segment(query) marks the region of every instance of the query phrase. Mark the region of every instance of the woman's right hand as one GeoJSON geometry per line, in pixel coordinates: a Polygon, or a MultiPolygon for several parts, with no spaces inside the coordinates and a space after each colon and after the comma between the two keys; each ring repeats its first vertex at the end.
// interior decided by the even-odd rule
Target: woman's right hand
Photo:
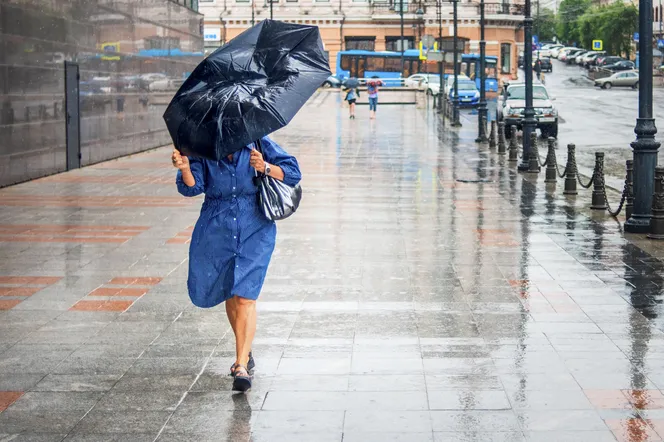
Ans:
{"type": "Polygon", "coordinates": [[[181,155],[177,149],[174,149],[172,155],[172,162],[173,166],[182,171],[188,170],[190,168],[189,157],[181,155]]]}

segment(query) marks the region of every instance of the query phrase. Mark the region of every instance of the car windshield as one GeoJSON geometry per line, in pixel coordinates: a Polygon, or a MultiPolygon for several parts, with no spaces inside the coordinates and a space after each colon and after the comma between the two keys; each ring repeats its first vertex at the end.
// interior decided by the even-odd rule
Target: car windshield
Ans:
{"type": "MultiPolygon", "coordinates": [[[[516,86],[508,89],[508,99],[525,100],[525,86],[516,86]]],[[[533,86],[533,99],[538,99],[545,100],[549,99],[548,94],[545,88],[541,86],[533,86]]]]}
{"type": "Polygon", "coordinates": [[[471,82],[459,82],[458,87],[459,90],[474,90],[477,88],[476,87],[475,83],[471,82]]]}

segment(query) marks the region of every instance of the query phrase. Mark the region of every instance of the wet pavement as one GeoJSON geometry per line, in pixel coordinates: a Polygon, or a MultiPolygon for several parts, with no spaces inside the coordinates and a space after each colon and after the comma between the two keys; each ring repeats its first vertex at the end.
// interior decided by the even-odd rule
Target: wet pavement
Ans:
{"type": "Polygon", "coordinates": [[[258,332],[253,350],[257,364],[254,389],[248,395],[230,393],[234,341],[222,307],[202,311],[190,304],[185,291],[188,240],[203,199],[185,199],[177,195],[168,147],[0,190],[0,440],[25,441],[479,441],[628,441],[664,441],[664,339],[661,300],[664,247],[638,237],[625,240],[616,221],[588,210],[589,192],[569,200],[537,179],[520,175],[494,153],[473,143],[476,128],[470,123],[457,131],[441,127],[433,115],[415,107],[382,106],[377,122],[369,122],[366,108],[358,108],[358,120],[349,120],[337,93],[319,94],[276,139],[301,161],[305,193],[300,212],[279,224],[278,244],[259,305],[258,332]]]}
{"type": "MultiPolygon", "coordinates": [[[[614,88],[610,90],[604,90],[594,87],[593,81],[586,78],[587,70],[578,66],[566,64],[552,59],[554,72],[545,74],[546,85],[549,91],[556,99],[554,103],[562,119],[560,124],[558,158],[561,165],[565,165],[566,151],[565,147],[569,142],[577,145],[577,160],[582,173],[591,176],[594,162],[594,152],[605,152],[605,171],[607,175],[607,183],[613,187],[622,190],[625,174],[625,161],[632,158],[631,142],[635,140],[634,129],[638,112],[638,91],[627,88],[614,88]]],[[[664,87],[655,87],[653,94],[653,108],[655,119],[664,115],[664,87]]],[[[659,162],[664,165],[664,150],[660,150],[659,162]]],[[[655,82],[661,85],[661,79],[656,78],[655,82]]]]}

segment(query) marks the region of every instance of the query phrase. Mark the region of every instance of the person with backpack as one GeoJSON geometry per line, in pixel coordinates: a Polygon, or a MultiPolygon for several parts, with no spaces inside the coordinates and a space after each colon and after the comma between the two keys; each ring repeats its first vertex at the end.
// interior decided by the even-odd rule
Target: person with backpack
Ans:
{"type": "Polygon", "coordinates": [[[349,85],[351,86],[347,86],[344,90],[346,93],[344,100],[348,102],[349,106],[350,119],[355,119],[355,114],[356,100],[360,97],[359,90],[354,82],[349,85]]]}

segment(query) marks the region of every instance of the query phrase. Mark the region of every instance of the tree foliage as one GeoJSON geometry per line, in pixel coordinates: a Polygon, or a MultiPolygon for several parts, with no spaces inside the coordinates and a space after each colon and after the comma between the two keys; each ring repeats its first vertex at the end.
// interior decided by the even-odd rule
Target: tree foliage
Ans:
{"type": "Polygon", "coordinates": [[[547,8],[542,8],[534,19],[533,30],[538,36],[540,41],[552,40],[556,35],[556,17],[553,11],[547,8]]]}
{"type": "Polygon", "coordinates": [[[632,34],[638,29],[638,10],[635,4],[618,2],[603,6],[591,6],[587,0],[563,0],[560,6],[556,29],[560,40],[569,44],[577,44],[586,48],[591,48],[593,39],[603,40],[604,49],[611,54],[630,56],[632,34]]]}

